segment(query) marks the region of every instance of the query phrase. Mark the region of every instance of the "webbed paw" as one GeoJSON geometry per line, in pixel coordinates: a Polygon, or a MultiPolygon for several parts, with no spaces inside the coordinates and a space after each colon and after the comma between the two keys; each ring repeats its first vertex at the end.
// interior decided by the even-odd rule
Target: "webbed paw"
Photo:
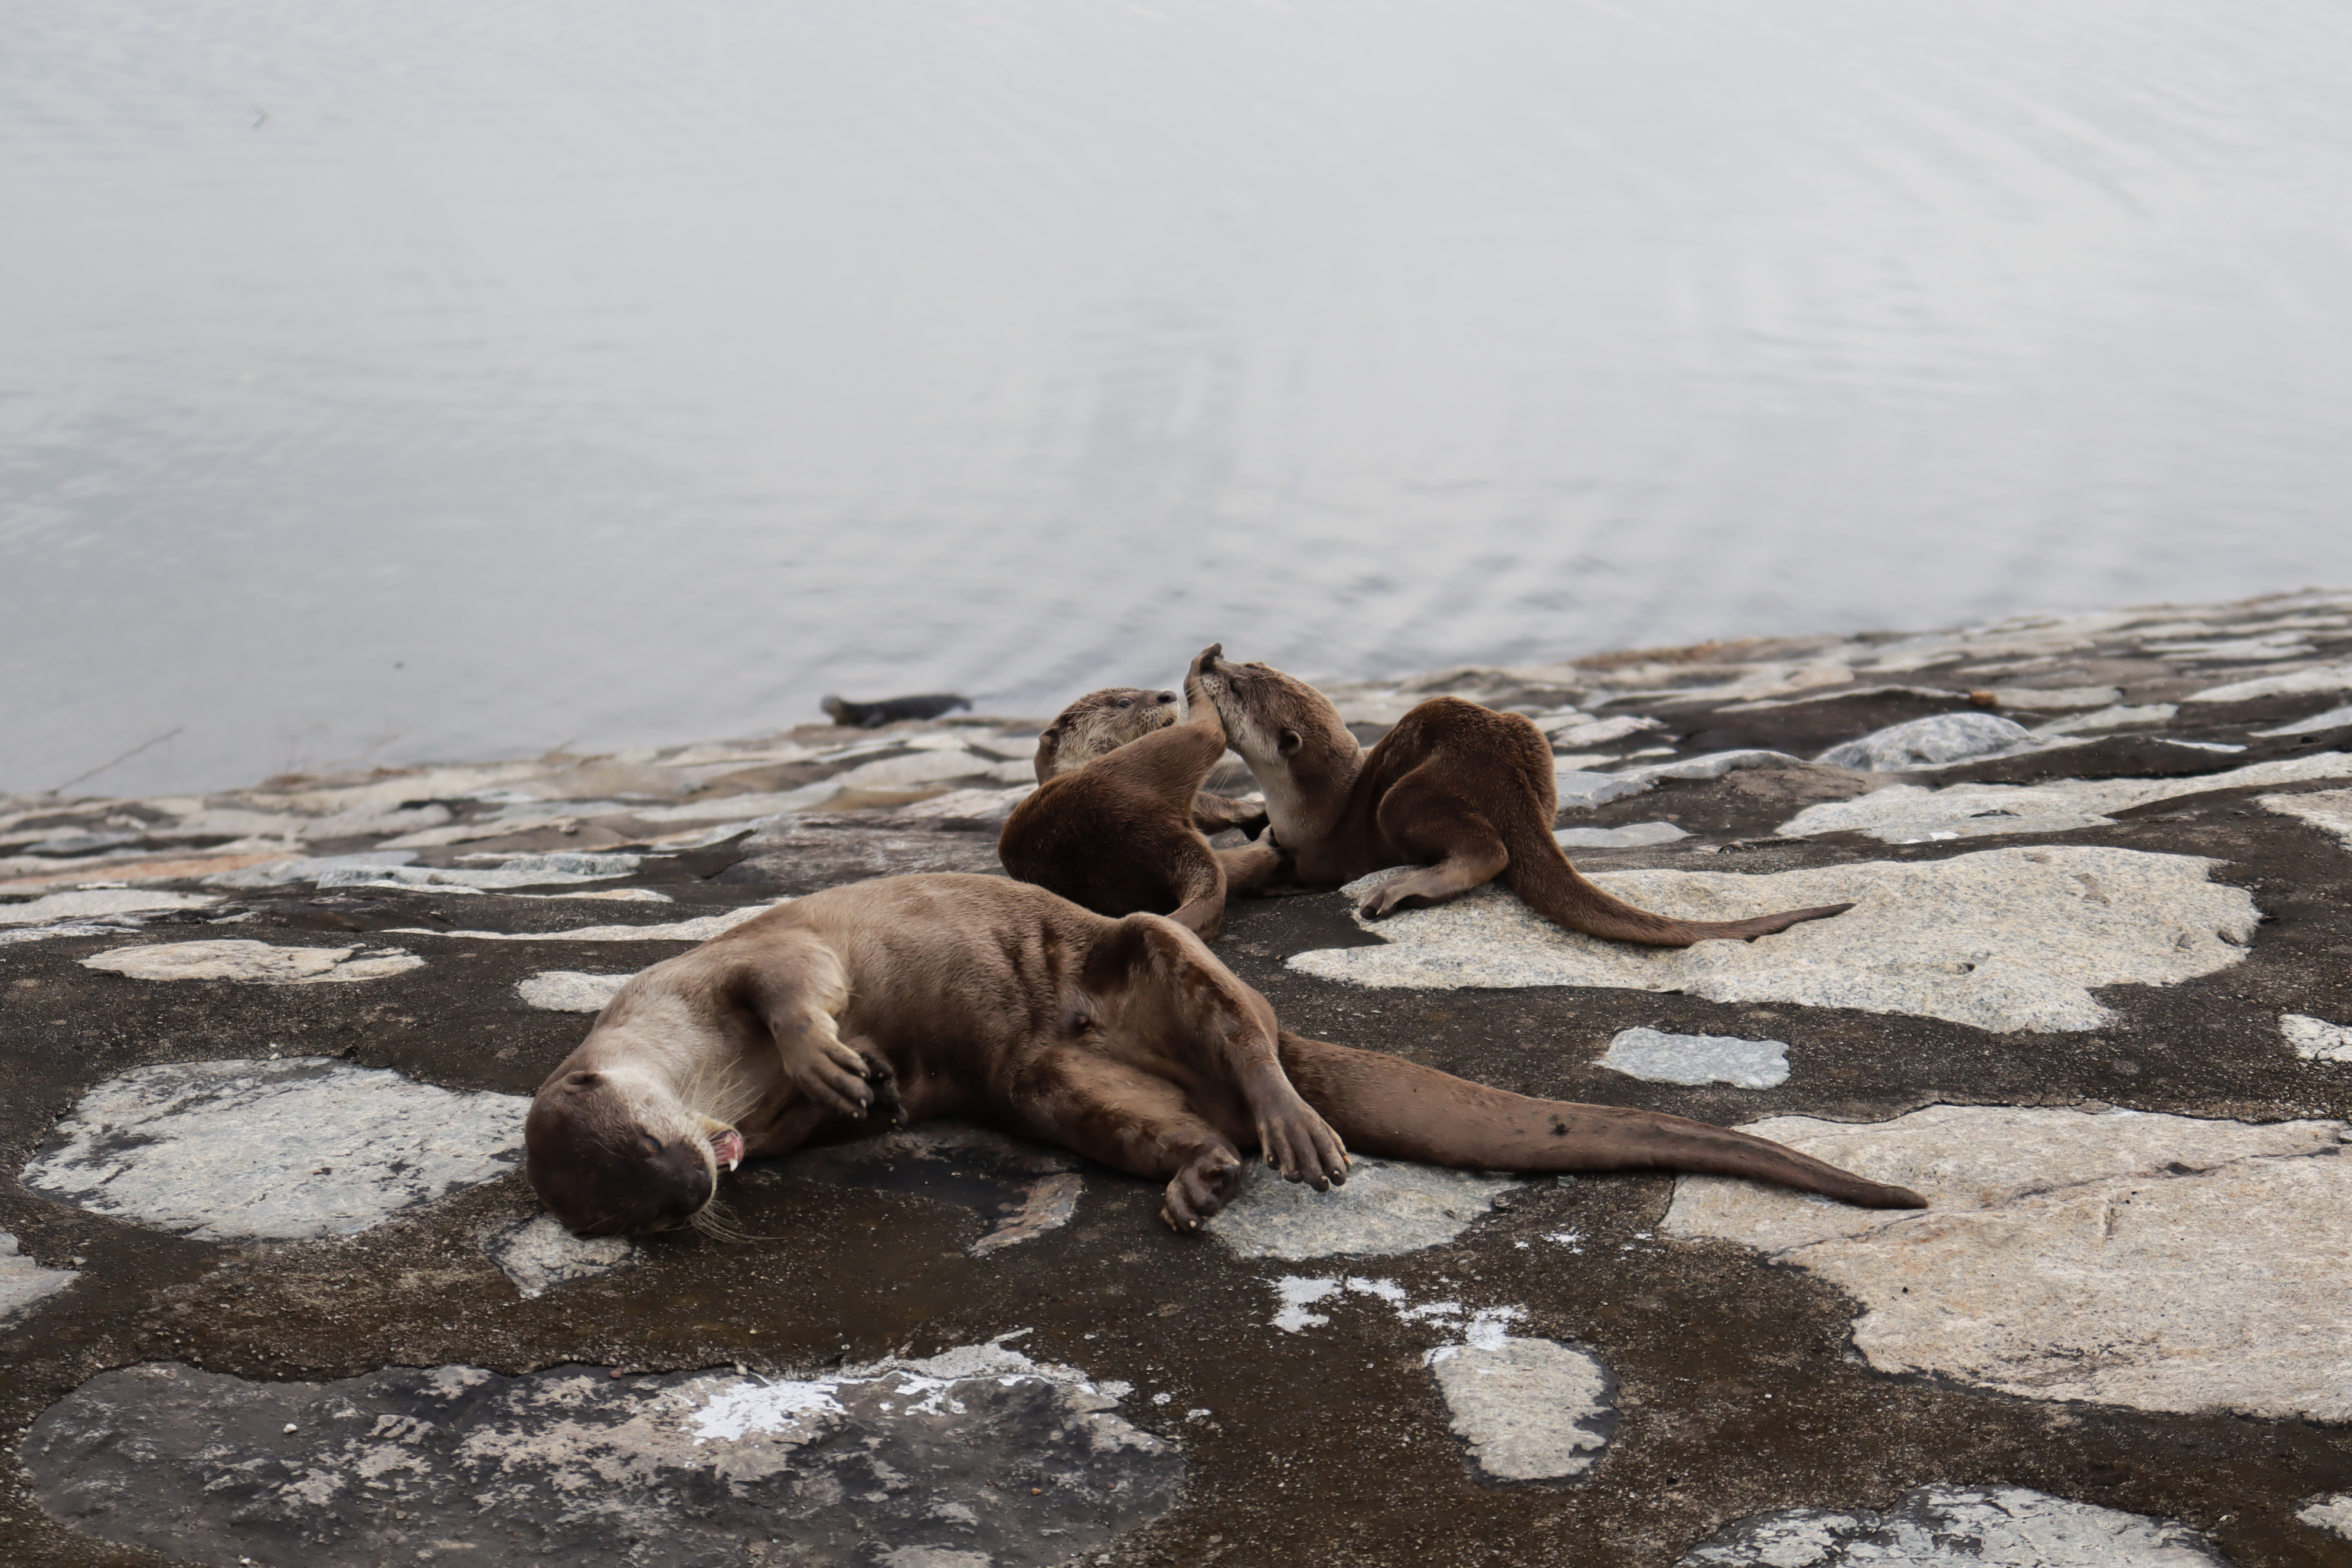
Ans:
{"type": "Polygon", "coordinates": [[[1193,1231],[1225,1206],[1239,1191],[1243,1169],[1239,1157],[1229,1148],[1213,1148],[1198,1153],[1166,1186],[1161,1219],[1180,1234],[1193,1231]]]}
{"type": "Polygon", "coordinates": [[[1305,1183],[1319,1193],[1345,1182],[1349,1161],[1340,1139],[1323,1119],[1302,1102],[1294,1109],[1264,1118],[1258,1128],[1261,1150],[1268,1165],[1278,1169],[1286,1180],[1305,1183]]]}

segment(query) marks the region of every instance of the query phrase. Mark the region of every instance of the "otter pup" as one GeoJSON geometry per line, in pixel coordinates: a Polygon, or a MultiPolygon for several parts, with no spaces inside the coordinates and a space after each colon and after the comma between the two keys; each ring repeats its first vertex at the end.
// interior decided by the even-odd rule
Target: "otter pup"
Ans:
{"type": "Polygon", "coordinates": [[[1255,809],[1203,793],[1199,787],[1226,751],[1225,731],[1199,688],[1200,658],[1186,678],[1191,709],[1182,722],[1176,720],[1172,694],[1114,688],[1074,702],[1041,736],[1036,764],[1041,787],[1013,808],[1000,835],[999,858],[1011,876],[1051,889],[1100,914],[1164,913],[1213,942],[1220,930],[1227,893],[1253,889],[1280,868],[1281,852],[1265,841],[1222,850],[1210,845],[1202,830],[1260,820],[1255,809]]]}
{"type": "Polygon", "coordinates": [[[1728,921],[1690,921],[1656,915],[1616,900],[1579,875],[1551,835],[1558,801],[1549,744],[1528,719],[1452,697],[1437,697],[1415,706],[1370,751],[1361,750],[1330,701],[1308,684],[1260,663],[1233,664],[1212,647],[1196,663],[1199,679],[1265,795],[1271,830],[1298,882],[1335,887],[1386,867],[1410,863],[1424,868],[1380,886],[1360,906],[1367,920],[1444,900],[1490,880],[1499,880],[1538,913],[1569,929],[1609,940],[1678,948],[1714,939],[1749,939],[1846,911],[1852,904],[1815,907],[1728,921]]]}
{"type": "Polygon", "coordinates": [[[1226,970],[1193,931],[1157,914],[1103,918],[1038,888],[989,877],[932,873],[839,886],[781,907],[628,980],[582,1043],[540,1086],[525,1122],[526,1174],[541,1199],[575,1235],[638,1234],[692,1223],[711,1202],[721,1173],[741,1159],[872,1135],[915,1119],[967,1116],[1166,1184],[1161,1217],[1179,1232],[1195,1229],[1236,1194],[1245,1151],[1320,1192],[1346,1178],[1349,1150],[1437,1164],[1506,1171],[1664,1169],[1748,1176],[1871,1207],[1925,1207],[1925,1200],[1750,1135],[1655,1112],[1536,1100],[1476,1085],[1396,1058],[1304,1038],[1281,1028],[1266,998],[1226,970]]]}

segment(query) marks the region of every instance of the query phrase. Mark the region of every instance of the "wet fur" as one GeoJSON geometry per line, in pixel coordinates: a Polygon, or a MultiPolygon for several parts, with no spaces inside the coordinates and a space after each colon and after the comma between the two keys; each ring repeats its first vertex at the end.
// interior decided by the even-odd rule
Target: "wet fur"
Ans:
{"type": "Polygon", "coordinates": [[[1227,970],[1192,931],[1156,914],[1106,919],[1032,885],[942,873],[889,878],[830,889],[780,908],[631,979],[539,1090],[526,1122],[527,1173],[539,1194],[576,1234],[634,1233],[689,1224],[716,1194],[719,1142],[737,1133],[750,1156],[861,1138],[926,1117],[966,1116],[1166,1184],[1163,1218],[1187,1231],[1230,1202],[1252,1154],[1319,1191],[1345,1178],[1348,1150],[1465,1168],[1527,1171],[1664,1169],[1750,1176],[1873,1207],[1919,1207],[1925,1200],[1743,1133],[1653,1112],[1536,1100],[1471,1083],[1396,1058],[1304,1038],[1281,1028],[1266,999],[1227,970]],[[713,1116],[720,1093],[749,1108],[731,1121],[713,1116]]]}
{"type": "Polygon", "coordinates": [[[1423,868],[1374,889],[1360,907],[1367,919],[1443,901],[1490,880],[1499,881],[1537,911],[1568,929],[1610,940],[1676,948],[1716,939],[1749,939],[1846,911],[1850,903],[1795,910],[1732,921],[1690,921],[1654,914],[1612,897],[1577,873],[1551,834],[1558,804],[1549,743],[1528,719],[1453,697],[1435,697],[1413,708],[1369,751],[1360,749],[1330,701],[1306,683],[1262,664],[1237,665],[1205,654],[1195,667],[1232,739],[1265,794],[1273,837],[1291,861],[1288,875],[1304,884],[1336,887],[1387,867],[1408,864],[1423,868]]]}
{"type": "Polygon", "coordinates": [[[1218,935],[1227,894],[1255,889],[1280,868],[1280,852],[1265,842],[1219,850],[1204,836],[1229,826],[1262,826],[1265,816],[1255,808],[1203,793],[1200,787],[1228,749],[1223,727],[1199,687],[1199,660],[1188,678],[1189,712],[1178,721],[1174,693],[1109,688],[1072,703],[1041,736],[1036,763],[1041,786],[1014,808],[1000,835],[999,859],[1013,878],[1045,887],[1099,914],[1164,913],[1211,942],[1218,935]]]}

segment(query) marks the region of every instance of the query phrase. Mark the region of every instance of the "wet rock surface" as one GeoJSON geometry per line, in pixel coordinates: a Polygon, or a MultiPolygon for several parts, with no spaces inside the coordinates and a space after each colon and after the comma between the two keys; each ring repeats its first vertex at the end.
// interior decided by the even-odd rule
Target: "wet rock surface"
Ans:
{"type": "Polygon", "coordinates": [[[2221,1568],[2226,1562],[2197,1533],[2174,1524],[2052,1497],[2021,1488],[1930,1487],[1910,1492],[1885,1512],[1793,1510],[1738,1524],[1687,1555],[1680,1568],[1839,1568],[1869,1564],[1895,1568],[2221,1568]]]}
{"type": "MultiPolygon", "coordinates": [[[[403,1154],[282,1240],[239,1232],[237,1203],[310,1181],[291,1156],[349,1110],[257,1099],[225,1136],[286,1122],[286,1160],[197,1171],[150,1220],[26,1181],[91,1092],[154,1069],[305,1059],[517,1107],[590,1024],[525,999],[535,978],[629,974],[787,898],[881,870],[992,868],[994,833],[1023,787],[1035,726],[998,716],[650,751],[293,780],[197,799],[10,799],[0,816],[0,1225],[49,1287],[0,1331],[0,1559],[78,1567],[283,1560],[299,1531],[196,1500],[188,1534],[142,1544],[57,1502],[26,1428],[142,1368],[177,1366],[223,1422],[286,1394],[475,1368],[512,1392],[582,1375],[608,1400],[693,1380],[793,1386],[1004,1341],[1040,1367],[1068,1367],[1182,1463],[1164,1508],[1098,1537],[1069,1537],[1050,1474],[1016,1478],[994,1522],[828,1543],[732,1512],[716,1465],[684,1460],[654,1526],[565,1536],[568,1501],[348,1513],[351,1542],[403,1540],[367,1562],[509,1551],[516,1519],[593,1552],[716,1541],[725,1562],[920,1565],[1068,1560],[1122,1564],[1673,1563],[1805,1509],[1865,1526],[1805,1537],[1818,1562],[2003,1561],[1998,1517],[1957,1494],[1995,1493],[2052,1566],[2077,1521],[2111,1560],[2176,1521],[2238,1568],[2338,1568],[2352,1464],[2326,1348],[2341,1338],[2336,1154],[2295,1139],[2352,1119],[2352,1073],[2283,1021],[2352,1024],[2352,884],[2335,755],[2352,752],[2339,670],[2352,661],[2352,595],[2313,594],[2240,605],[2150,608],[1907,636],[1775,639],[1443,672],[1336,691],[1362,740],[1438,690],[1529,713],[1587,789],[1558,818],[1578,867],[1623,890],[1813,876],[1911,888],[1916,918],[1878,937],[1844,916],[1786,934],[1847,932],[1777,991],[1756,942],[1738,993],[1586,973],[1373,986],[1314,973],[1295,958],[1429,952],[1401,918],[1366,929],[1336,893],[1234,903],[1218,952],[1302,1034],[1397,1054],[1506,1089],[1742,1124],[1804,1118],[1810,1138],[1895,1133],[1929,1110],[2063,1119],[1958,1140],[1917,1248],[1876,1234],[1669,1230],[1675,1182],[1643,1172],[1507,1180],[1402,1250],[1377,1252],[1378,1214],[1274,1184],[1293,1221],[1340,1216],[1299,1261],[1164,1230],[1158,1185],[1020,1144],[877,1144],[745,1163],[723,1186],[738,1243],[687,1232],[637,1239],[616,1265],[544,1224],[510,1153],[480,1181],[421,1182],[403,1154]],[[1606,1367],[1614,1426],[1602,1447],[1575,1448],[1574,1400],[1515,1399],[1490,1426],[1466,1427],[1440,1366],[1511,1340],[1549,1343],[1606,1367]],[[107,952],[216,942],[412,954],[420,964],[357,984],[152,983],[83,964],[107,952]],[[1631,1030],[1790,1046],[1790,1077],[1768,1089],[1629,1077],[1603,1060],[1631,1030]],[[1897,773],[1803,761],[1910,721],[1969,712],[2015,720],[2032,746],[1897,773]],[[1809,809],[1888,796],[1888,823],[1955,788],[2054,791],[2071,822],[1942,816],[1923,836],[1780,832],[1809,809]],[[1581,1472],[1504,1481],[1471,1453],[1512,1428],[1559,1435],[1581,1472]],[[1983,944],[2022,963],[2009,984],[1892,961],[1985,964],[1936,929],[2001,910],[1983,944]],[[2001,1311],[1936,1315],[1906,1267],[1958,1303],[1996,1278],[2001,1311]],[[1903,1535],[1925,1488],[1944,1523],[1903,1535]]],[[[954,1500],[951,1468],[1026,1463],[1030,1436],[963,1428],[876,1512],[954,1500]]],[[[340,1470],[342,1439],[296,1409],[255,1433],[285,1465],[340,1470]]],[[[566,1417],[525,1399],[509,1429],[545,1447],[566,1417]]],[[[1477,963],[1550,952],[1507,924],[1477,963]]],[[[565,1498],[640,1497],[628,1466],[565,1498]]],[[[152,1484],[184,1500],[188,1468],[152,1484]]]]}
{"type": "Polygon", "coordinates": [[[1037,1363],[999,1343],[790,1382],[713,1371],[620,1380],[595,1367],[562,1366],[512,1379],[467,1365],[394,1369],[331,1383],[254,1383],[176,1363],[147,1363],[101,1374],[46,1412],[19,1447],[44,1506],[96,1536],[205,1563],[373,1565],[394,1560],[711,1568],[751,1560],[1054,1563],[1103,1544],[1167,1511],[1182,1482],[1181,1452],[1118,1415],[1117,1398],[1069,1367],[1037,1363]]]}

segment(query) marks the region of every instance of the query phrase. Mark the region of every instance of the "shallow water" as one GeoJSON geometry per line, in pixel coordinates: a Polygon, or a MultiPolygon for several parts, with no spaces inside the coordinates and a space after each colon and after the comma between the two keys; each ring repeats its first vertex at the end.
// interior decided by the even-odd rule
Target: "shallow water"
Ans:
{"type": "Polygon", "coordinates": [[[0,2],[0,789],[52,788],[168,734],[76,787],[123,792],[238,784],[279,769],[636,746],[809,720],[818,694],[962,689],[998,710],[1043,710],[1091,684],[1171,681],[1204,640],[1307,672],[1366,673],[1746,633],[1946,624],[2013,610],[2226,595],[2352,578],[2352,12],[2302,0],[2271,7],[2011,0],[1695,0],[1669,8],[1512,0],[1079,0],[331,5],[0,2]]]}

